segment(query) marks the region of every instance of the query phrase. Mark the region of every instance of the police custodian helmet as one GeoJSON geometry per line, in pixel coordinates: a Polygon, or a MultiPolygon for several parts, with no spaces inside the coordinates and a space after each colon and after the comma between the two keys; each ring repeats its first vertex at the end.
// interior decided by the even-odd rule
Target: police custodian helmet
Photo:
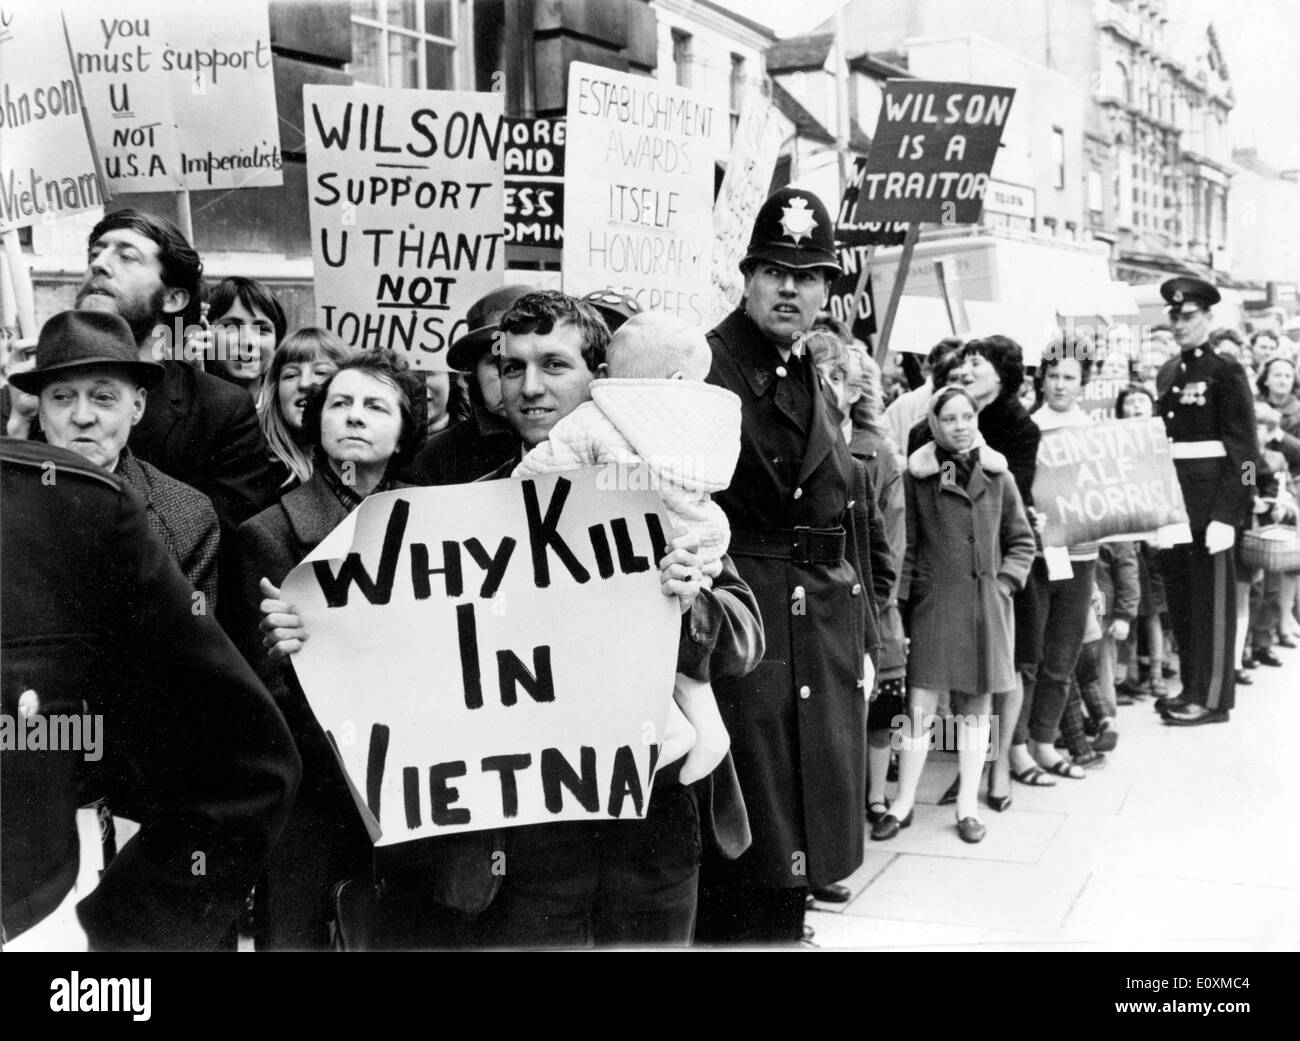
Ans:
{"type": "Polygon", "coordinates": [[[772,194],[758,212],[746,254],[741,263],[742,270],[757,262],[771,262],[795,269],[826,268],[838,275],[841,270],[835,246],[833,223],[826,208],[814,193],[801,189],[782,188],[772,194]]]}

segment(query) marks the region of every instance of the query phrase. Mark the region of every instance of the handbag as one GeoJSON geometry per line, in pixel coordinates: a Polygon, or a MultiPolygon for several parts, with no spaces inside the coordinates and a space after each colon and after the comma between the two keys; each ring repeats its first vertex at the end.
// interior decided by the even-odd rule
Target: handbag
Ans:
{"type": "Polygon", "coordinates": [[[1267,571],[1289,574],[1300,572],[1300,540],[1296,526],[1287,524],[1272,524],[1245,531],[1242,536],[1239,557],[1251,569],[1261,568],[1267,571]]]}

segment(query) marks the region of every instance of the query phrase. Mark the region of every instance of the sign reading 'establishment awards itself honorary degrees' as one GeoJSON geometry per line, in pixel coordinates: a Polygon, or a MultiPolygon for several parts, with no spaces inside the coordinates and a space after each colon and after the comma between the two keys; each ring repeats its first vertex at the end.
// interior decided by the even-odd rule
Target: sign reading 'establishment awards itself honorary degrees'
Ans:
{"type": "Polygon", "coordinates": [[[648,474],[642,487],[625,471],[590,469],[539,478],[412,489],[372,495],[287,578],[283,594],[296,605],[312,637],[292,660],[310,705],[343,764],[363,816],[380,846],[434,835],[554,821],[643,818],[673,690],[681,617],[676,600],[663,595],[657,565],[670,524],[648,474]]]}

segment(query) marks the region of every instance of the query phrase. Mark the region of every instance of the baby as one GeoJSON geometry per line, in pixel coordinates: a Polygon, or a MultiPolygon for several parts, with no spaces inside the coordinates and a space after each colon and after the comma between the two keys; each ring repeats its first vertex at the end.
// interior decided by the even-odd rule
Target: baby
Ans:
{"type": "MultiPolygon", "coordinates": [[[[603,375],[591,384],[592,398],[554,425],[547,440],[531,450],[513,473],[518,478],[596,465],[646,466],[675,525],[698,538],[705,574],[716,574],[729,542],[729,525],[721,508],[711,500],[710,493],[728,488],[738,458],[740,443],[740,402],[735,393],[703,383],[711,364],[711,351],[699,327],[663,312],[644,312],[629,319],[610,339],[603,375]]],[[[690,748],[679,775],[686,785],[709,775],[726,754],[730,742],[710,686],[679,673],[675,679],[674,701],[696,733],[693,748],[689,732],[679,747],[664,746],[659,762],[665,766],[690,748]]]]}

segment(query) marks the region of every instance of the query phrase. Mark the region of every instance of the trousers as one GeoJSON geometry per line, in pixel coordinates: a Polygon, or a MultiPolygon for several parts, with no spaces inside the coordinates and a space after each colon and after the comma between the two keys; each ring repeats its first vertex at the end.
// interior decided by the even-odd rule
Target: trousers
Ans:
{"type": "Polygon", "coordinates": [[[1236,579],[1234,552],[1227,550],[1211,555],[1205,550],[1204,529],[1195,531],[1193,541],[1160,551],[1160,566],[1165,585],[1170,621],[1178,644],[1182,699],[1215,711],[1232,709],[1235,704],[1236,579]]]}

